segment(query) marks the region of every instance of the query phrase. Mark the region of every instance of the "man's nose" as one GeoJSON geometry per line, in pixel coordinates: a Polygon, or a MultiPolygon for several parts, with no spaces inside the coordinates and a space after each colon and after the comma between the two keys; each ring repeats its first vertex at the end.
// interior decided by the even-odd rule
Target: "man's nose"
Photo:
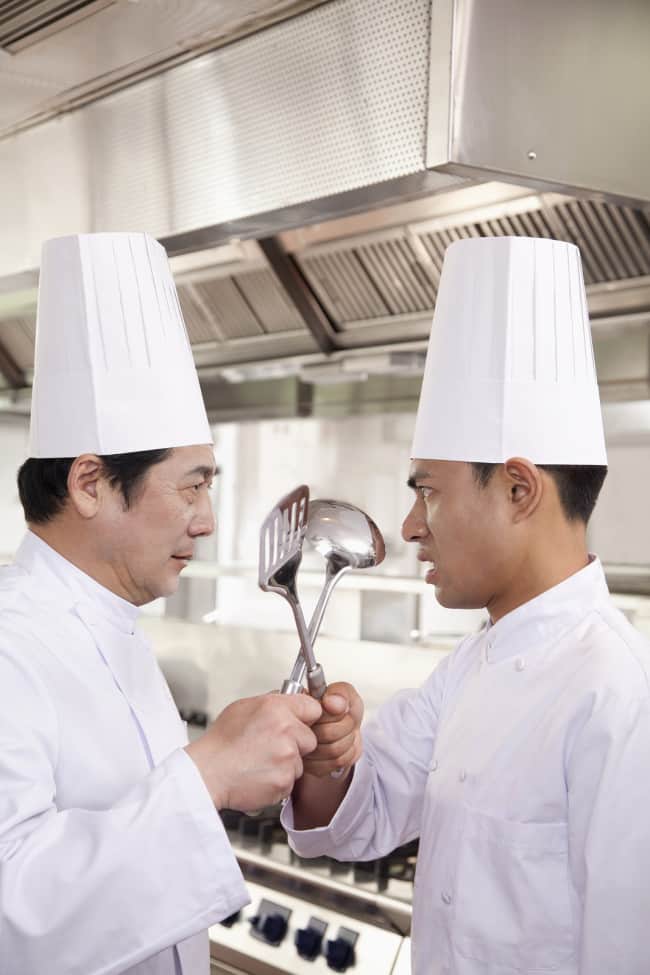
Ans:
{"type": "Polygon", "coordinates": [[[211,535],[214,531],[216,526],[216,521],[211,499],[206,491],[201,501],[201,506],[195,513],[194,517],[191,522],[189,532],[192,537],[205,536],[211,535]]]}
{"type": "Polygon", "coordinates": [[[428,530],[421,503],[416,500],[403,522],[402,527],[402,538],[407,542],[418,542],[426,535],[428,530]]]}

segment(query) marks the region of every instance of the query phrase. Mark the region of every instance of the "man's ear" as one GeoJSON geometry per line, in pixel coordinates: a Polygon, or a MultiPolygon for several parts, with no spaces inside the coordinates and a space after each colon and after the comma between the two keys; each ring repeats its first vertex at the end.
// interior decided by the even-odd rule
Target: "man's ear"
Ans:
{"type": "Polygon", "coordinates": [[[102,461],[96,454],[84,454],[75,458],[68,475],[67,485],[70,502],[81,517],[91,519],[97,514],[106,483],[102,461]]]}
{"type": "Polygon", "coordinates": [[[524,458],[515,457],[508,460],[503,466],[505,481],[512,513],[513,523],[518,523],[530,517],[537,509],[542,499],[544,490],[544,483],[540,472],[536,465],[524,458]]]}

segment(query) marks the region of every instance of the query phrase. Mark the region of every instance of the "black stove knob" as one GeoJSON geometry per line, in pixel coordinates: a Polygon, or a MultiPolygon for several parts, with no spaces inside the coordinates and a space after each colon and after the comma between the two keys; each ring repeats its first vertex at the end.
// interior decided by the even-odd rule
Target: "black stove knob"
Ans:
{"type": "Polygon", "coordinates": [[[333,940],[328,940],[325,953],[328,967],[338,972],[345,972],[349,967],[355,963],[355,953],[353,945],[348,941],[340,937],[333,940]]]}
{"type": "Polygon", "coordinates": [[[238,921],[241,915],[241,910],[223,919],[220,923],[224,926],[229,928],[232,927],[235,922],[238,921]]]}
{"type": "Polygon", "coordinates": [[[250,919],[253,926],[258,933],[271,945],[279,945],[284,938],[287,932],[288,924],[287,919],[278,913],[271,913],[261,917],[257,916],[250,919]]]}
{"type": "Polygon", "coordinates": [[[313,927],[307,927],[296,932],[295,943],[299,956],[308,960],[314,960],[320,955],[322,947],[323,935],[313,927]]]}

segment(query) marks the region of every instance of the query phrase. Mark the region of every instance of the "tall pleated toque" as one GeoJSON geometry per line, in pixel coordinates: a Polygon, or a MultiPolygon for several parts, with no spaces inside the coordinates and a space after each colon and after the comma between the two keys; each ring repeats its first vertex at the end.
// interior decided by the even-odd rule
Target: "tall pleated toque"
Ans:
{"type": "Polygon", "coordinates": [[[31,457],[73,457],[86,452],[108,454],[213,442],[175,286],[164,248],[146,234],[104,233],[57,238],[44,243],[40,273],[30,445],[31,457]]]}
{"type": "Polygon", "coordinates": [[[504,237],[467,239],[453,243],[446,252],[430,338],[412,448],[414,458],[502,463],[512,456],[521,456],[540,464],[598,465],[607,463],[595,366],[580,255],[575,245],[547,239],[504,237]]]}

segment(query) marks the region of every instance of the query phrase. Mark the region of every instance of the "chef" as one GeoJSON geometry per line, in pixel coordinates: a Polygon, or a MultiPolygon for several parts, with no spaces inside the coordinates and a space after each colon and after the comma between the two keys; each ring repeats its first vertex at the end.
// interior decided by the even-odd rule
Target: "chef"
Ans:
{"type": "Polygon", "coordinates": [[[469,239],[452,244],[446,254],[418,409],[409,480],[415,502],[403,525],[404,539],[415,544],[440,604],[453,608],[486,607],[488,621],[444,659],[421,688],[398,693],[363,731],[363,756],[359,758],[362,703],[350,685],[337,684],[323,703],[328,714],[315,727],[320,747],[310,755],[283,818],[293,847],[301,856],[364,860],[381,856],[416,837],[421,839],[413,894],[413,975],[646,975],[650,970],[650,651],[647,643],[612,605],[601,564],[586,548],[585,529],[606,473],[606,454],[579,252],[572,244],[540,239],[469,239]],[[354,767],[337,781],[326,773],[335,762],[354,767]]]}
{"type": "Polygon", "coordinates": [[[30,453],[18,476],[28,530],[12,565],[0,571],[0,972],[4,975],[208,975],[208,926],[239,910],[249,898],[217,811],[224,807],[252,810],[280,800],[302,772],[302,757],[317,745],[309,725],[321,715],[321,707],[308,697],[263,696],[233,703],[191,746],[149,644],[135,628],[140,605],[174,591],[199,539],[214,529],[208,489],[215,472],[212,438],[172,277],[163,247],[143,234],[98,234],[55,239],[44,246],[40,280],[30,453]]]}

